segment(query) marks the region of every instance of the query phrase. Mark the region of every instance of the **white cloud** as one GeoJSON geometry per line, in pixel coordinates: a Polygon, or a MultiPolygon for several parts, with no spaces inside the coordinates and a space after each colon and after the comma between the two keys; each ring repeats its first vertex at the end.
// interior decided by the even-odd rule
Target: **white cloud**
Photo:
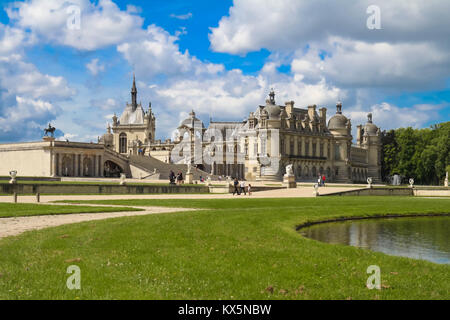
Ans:
{"type": "MultiPolygon", "coordinates": [[[[94,99],[90,101],[91,106],[101,109],[101,110],[110,111],[118,109],[120,107],[118,102],[115,99],[109,98],[105,99],[94,99]]],[[[112,118],[112,115],[109,117],[112,118]]]]}
{"type": "Polygon", "coordinates": [[[369,15],[365,12],[368,6],[374,4],[371,0],[350,0],[343,2],[331,2],[327,0],[242,0],[235,1],[229,12],[229,16],[222,17],[217,28],[211,28],[210,38],[211,48],[215,51],[241,55],[264,48],[274,53],[296,53],[291,66],[297,80],[303,79],[309,82],[316,82],[325,77],[327,81],[338,86],[357,88],[372,87],[383,87],[396,90],[437,87],[444,87],[450,70],[450,19],[446,16],[450,9],[450,2],[435,0],[426,1],[412,0],[380,0],[375,3],[381,10],[381,30],[369,30],[366,25],[369,15]],[[319,58],[319,54],[325,55],[324,59],[319,58]]]}
{"type": "Polygon", "coordinates": [[[190,12],[186,14],[175,15],[177,14],[171,14],[170,17],[173,18],[181,20],[187,20],[192,18],[193,16],[194,15],[190,12]]]}
{"type": "Polygon", "coordinates": [[[423,88],[445,84],[445,80],[450,72],[450,55],[436,47],[433,43],[370,43],[339,38],[330,38],[326,48],[331,52],[331,57],[326,56],[323,60],[319,57],[319,49],[315,47],[311,48],[306,54],[302,53],[292,61],[291,70],[307,80],[316,80],[322,77],[338,85],[349,87],[381,87],[406,89],[423,88]]]}
{"type": "Polygon", "coordinates": [[[0,57],[0,87],[5,89],[3,96],[8,95],[14,95],[27,96],[34,99],[61,100],[67,99],[74,95],[75,91],[69,87],[66,80],[62,77],[57,77],[43,74],[32,64],[23,61],[21,55],[13,55],[6,57],[0,57]]]}
{"type": "Polygon", "coordinates": [[[406,108],[399,107],[385,102],[371,106],[369,110],[365,111],[352,109],[348,110],[343,109],[350,119],[351,118],[354,126],[360,123],[365,123],[367,119],[367,113],[370,112],[373,114],[373,120],[382,130],[386,130],[403,127],[409,127],[420,128],[430,121],[434,121],[439,120],[439,110],[444,106],[440,105],[416,105],[406,108]]]}
{"type": "Polygon", "coordinates": [[[38,100],[17,96],[16,97],[16,103],[13,105],[2,110],[0,120],[0,136],[4,135],[8,136],[11,134],[23,136],[27,134],[27,129],[35,129],[39,124],[43,125],[50,119],[55,117],[59,111],[59,109],[50,103],[42,100],[38,100]]]}
{"type": "Polygon", "coordinates": [[[91,74],[91,75],[96,76],[100,73],[105,71],[105,65],[101,64],[99,64],[99,60],[98,58],[94,58],[96,59],[92,59],[87,65],[86,63],[86,67],[91,74]]]}
{"type": "Polygon", "coordinates": [[[157,75],[162,74],[168,76],[189,75],[198,76],[202,74],[214,74],[223,70],[223,65],[209,63],[205,63],[190,55],[188,51],[181,52],[177,43],[178,37],[171,35],[163,29],[154,25],[149,25],[143,37],[135,41],[126,42],[118,46],[117,49],[131,65],[136,67],[136,73],[138,77],[148,79],[157,75]]]}
{"type": "Polygon", "coordinates": [[[222,17],[217,28],[211,28],[210,40],[212,48],[216,51],[237,54],[244,54],[251,51],[257,51],[264,47],[272,51],[289,50],[296,50],[312,42],[326,41],[330,35],[344,38],[370,42],[421,42],[425,41],[446,42],[450,35],[450,21],[447,14],[450,10],[450,2],[437,0],[422,1],[418,0],[379,0],[375,2],[368,0],[348,0],[343,2],[324,0],[241,0],[235,1],[229,12],[228,16],[222,17]],[[374,4],[380,7],[382,30],[368,30],[367,25],[367,20],[369,16],[366,12],[367,8],[374,4]]]}
{"type": "Polygon", "coordinates": [[[71,88],[63,77],[54,76],[42,73],[33,64],[26,62],[24,55],[25,49],[33,43],[35,39],[24,31],[16,28],[0,24],[0,141],[14,141],[28,139],[35,139],[41,135],[41,128],[58,115],[61,110],[58,106],[59,102],[73,97],[75,90],[71,88]]]}
{"type": "Polygon", "coordinates": [[[32,33],[49,42],[54,42],[81,50],[94,50],[123,42],[125,40],[138,36],[138,31],[140,31],[143,21],[142,17],[132,14],[136,12],[132,7],[128,7],[128,11],[121,11],[119,7],[110,0],[99,0],[98,4],[91,3],[89,0],[71,0],[70,2],[58,0],[31,0],[24,2],[14,2],[7,10],[8,16],[18,27],[31,30],[32,33]],[[79,30],[75,29],[73,30],[67,27],[67,21],[72,17],[67,12],[68,7],[72,5],[79,6],[81,13],[80,19],[81,23],[79,30]]]}

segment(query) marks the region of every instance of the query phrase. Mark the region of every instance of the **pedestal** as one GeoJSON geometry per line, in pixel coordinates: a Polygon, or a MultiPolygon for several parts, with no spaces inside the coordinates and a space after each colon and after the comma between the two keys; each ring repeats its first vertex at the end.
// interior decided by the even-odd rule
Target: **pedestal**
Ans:
{"type": "Polygon", "coordinates": [[[444,182],[444,186],[447,187],[449,186],[449,182],[447,178],[444,182]]]}
{"type": "Polygon", "coordinates": [[[121,186],[125,186],[126,184],[126,176],[125,174],[121,174],[120,179],[120,184],[121,186]]]}
{"type": "Polygon", "coordinates": [[[54,139],[56,138],[52,137],[44,136],[43,139],[43,141],[51,142],[56,140],[54,139]]]}
{"type": "Polygon", "coordinates": [[[292,176],[284,175],[283,180],[283,185],[289,189],[292,188],[296,188],[297,186],[295,179],[295,176],[292,176]]]}
{"type": "Polygon", "coordinates": [[[191,173],[187,173],[185,179],[186,184],[193,184],[193,174],[191,173]]]}

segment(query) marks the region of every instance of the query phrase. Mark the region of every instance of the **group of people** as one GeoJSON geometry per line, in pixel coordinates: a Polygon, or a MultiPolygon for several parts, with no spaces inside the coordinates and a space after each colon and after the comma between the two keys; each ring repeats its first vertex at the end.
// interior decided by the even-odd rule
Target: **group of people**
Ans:
{"type": "Polygon", "coordinates": [[[250,183],[246,189],[245,181],[243,180],[239,182],[239,181],[236,177],[233,182],[234,189],[233,192],[233,197],[235,194],[240,195],[242,194],[240,193],[244,193],[244,195],[247,195],[247,190],[250,197],[251,195],[251,185],[250,183]]]}
{"type": "Polygon", "coordinates": [[[170,183],[172,185],[180,185],[184,183],[183,175],[181,171],[177,172],[179,173],[175,175],[175,173],[171,170],[169,177],[170,183]]]}
{"type": "Polygon", "coordinates": [[[326,179],[325,175],[319,175],[318,180],[317,179],[318,185],[319,187],[324,186],[325,186],[326,179]]]}

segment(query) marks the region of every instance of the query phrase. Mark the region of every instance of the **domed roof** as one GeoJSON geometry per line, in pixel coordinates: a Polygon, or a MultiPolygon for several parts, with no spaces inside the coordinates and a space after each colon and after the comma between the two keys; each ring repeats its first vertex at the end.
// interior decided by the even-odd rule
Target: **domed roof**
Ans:
{"type": "Polygon", "coordinates": [[[279,106],[272,104],[269,103],[269,104],[265,106],[264,110],[267,112],[269,119],[279,118],[281,113],[281,109],[279,106]]]}
{"type": "Polygon", "coordinates": [[[342,129],[346,129],[346,125],[348,121],[348,120],[344,115],[340,114],[335,114],[330,120],[328,124],[328,129],[331,130],[342,129]]]}
{"type": "Polygon", "coordinates": [[[372,119],[372,115],[370,112],[368,115],[368,122],[365,124],[364,129],[364,133],[370,135],[377,135],[378,129],[378,128],[374,123],[373,125],[372,119]]]}
{"type": "Polygon", "coordinates": [[[194,127],[198,126],[199,122],[200,123],[202,128],[205,128],[203,122],[199,119],[195,117],[195,113],[193,110],[189,115],[191,116],[181,122],[179,127],[183,127],[184,126],[190,128],[194,125],[194,127]]]}
{"type": "Polygon", "coordinates": [[[343,114],[342,116],[342,104],[339,102],[336,107],[337,107],[337,111],[335,115],[330,119],[328,125],[328,129],[331,130],[346,129],[348,120],[343,114]]]}
{"type": "Polygon", "coordinates": [[[111,132],[111,128],[109,124],[108,123],[107,132],[101,137],[99,142],[107,146],[109,146],[113,144],[114,136],[111,132]]]}

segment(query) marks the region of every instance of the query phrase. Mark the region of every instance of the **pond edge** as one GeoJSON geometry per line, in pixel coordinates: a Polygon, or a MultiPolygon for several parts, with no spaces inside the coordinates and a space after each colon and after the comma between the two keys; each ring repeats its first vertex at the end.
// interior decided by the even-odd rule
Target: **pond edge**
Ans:
{"type": "Polygon", "coordinates": [[[354,221],[363,220],[377,219],[390,218],[394,218],[429,217],[437,217],[450,216],[450,213],[431,213],[427,214],[380,214],[371,216],[357,217],[359,216],[353,217],[345,217],[331,218],[326,220],[322,220],[306,222],[302,224],[296,226],[296,230],[297,232],[305,228],[315,225],[328,223],[339,222],[349,221],[356,220],[354,221]]]}

